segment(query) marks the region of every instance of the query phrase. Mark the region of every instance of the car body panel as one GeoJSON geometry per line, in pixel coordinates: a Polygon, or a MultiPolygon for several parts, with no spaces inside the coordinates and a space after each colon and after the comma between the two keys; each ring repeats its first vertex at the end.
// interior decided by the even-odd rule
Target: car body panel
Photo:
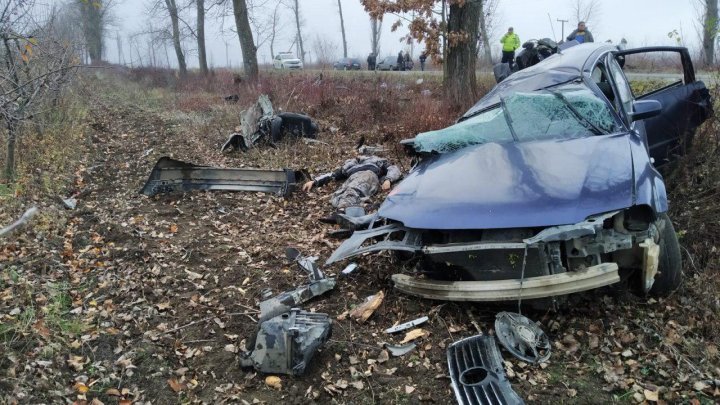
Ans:
{"type": "Polygon", "coordinates": [[[648,137],[649,155],[660,164],[670,160],[672,155],[676,153],[682,142],[689,142],[688,135],[692,134],[696,128],[712,114],[712,103],[710,103],[709,92],[705,85],[702,81],[696,81],[693,66],[689,53],[686,48],[670,47],[646,47],[613,53],[618,56],[667,52],[675,52],[679,54],[683,71],[683,81],[675,83],[637,98],[639,100],[656,100],[662,104],[663,108],[661,115],[644,120],[648,137]]]}
{"type": "Polygon", "coordinates": [[[632,159],[628,135],[621,134],[559,141],[555,140],[517,143],[491,143],[472,146],[454,152],[425,158],[391,193],[380,208],[379,216],[402,222],[407,227],[425,229],[482,229],[549,226],[579,222],[590,215],[631,206],[634,186],[630,163],[632,159]]]}

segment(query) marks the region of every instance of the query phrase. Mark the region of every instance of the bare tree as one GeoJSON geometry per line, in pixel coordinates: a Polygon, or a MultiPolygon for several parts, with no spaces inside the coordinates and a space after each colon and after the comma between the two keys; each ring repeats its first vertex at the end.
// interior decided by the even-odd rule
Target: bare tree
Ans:
{"type": "Polygon", "coordinates": [[[250,25],[247,5],[245,0],[233,0],[233,8],[237,32],[241,47],[243,58],[244,70],[248,78],[252,81],[256,80],[258,76],[257,48],[254,41],[252,31],[250,25]]]}
{"type": "Polygon", "coordinates": [[[371,50],[374,55],[379,56],[380,48],[380,41],[382,29],[382,19],[375,18],[371,16],[370,18],[371,36],[371,50]]]}
{"type": "Polygon", "coordinates": [[[58,20],[58,7],[48,8],[38,4],[31,0],[0,0],[0,116],[5,124],[7,152],[5,166],[5,178],[9,181],[14,180],[16,146],[20,128],[23,122],[35,118],[44,111],[51,109],[61,90],[68,82],[71,71],[75,65],[71,62],[78,58],[78,49],[70,38],[64,37],[62,28],[57,26],[58,20]]]}
{"type": "Polygon", "coordinates": [[[177,5],[175,0],[164,0],[165,6],[170,18],[172,29],[171,33],[173,42],[173,44],[178,62],[179,72],[181,76],[187,75],[187,68],[185,58],[181,44],[181,37],[179,13],[177,5]]]}
{"type": "Polygon", "coordinates": [[[199,67],[202,75],[207,75],[208,71],[205,38],[205,0],[196,0],[195,4],[197,13],[196,32],[198,52],[199,67]]]}
{"type": "Polygon", "coordinates": [[[576,19],[575,23],[579,23],[581,21],[585,21],[589,26],[591,22],[595,24],[599,23],[599,18],[601,5],[600,0],[571,0],[570,5],[573,15],[576,19]]]}
{"type": "Polygon", "coordinates": [[[331,64],[336,58],[336,54],[337,44],[325,36],[316,35],[316,36],[312,44],[318,64],[325,67],[331,64]]]}
{"type": "Polygon", "coordinates": [[[715,43],[720,25],[718,22],[718,0],[699,0],[700,4],[702,7],[702,36],[701,34],[703,59],[706,65],[709,66],[714,65],[715,43]]]}
{"type": "Polygon", "coordinates": [[[279,13],[279,9],[280,3],[277,3],[274,9],[272,16],[270,27],[271,27],[270,34],[270,42],[269,44],[270,48],[271,58],[275,56],[274,48],[274,44],[276,39],[277,34],[277,30],[280,23],[279,13]]]}
{"type": "Polygon", "coordinates": [[[296,30],[296,34],[295,43],[297,47],[298,51],[298,57],[305,63],[305,52],[303,44],[302,32],[301,28],[302,24],[300,13],[299,4],[298,0],[288,0],[287,6],[293,13],[295,18],[296,30]]]}
{"type": "Polygon", "coordinates": [[[493,2],[493,0],[479,0],[479,7],[480,8],[479,15],[479,44],[483,52],[483,56],[484,62],[489,64],[491,61],[491,53],[489,41],[489,28],[487,25],[488,18],[486,16],[486,12],[490,10],[488,3],[493,2]]]}
{"type": "Polygon", "coordinates": [[[346,37],[342,7],[341,0],[337,0],[338,9],[340,20],[341,29],[343,45],[343,58],[347,58],[348,55],[347,50],[347,44],[346,37]]]}

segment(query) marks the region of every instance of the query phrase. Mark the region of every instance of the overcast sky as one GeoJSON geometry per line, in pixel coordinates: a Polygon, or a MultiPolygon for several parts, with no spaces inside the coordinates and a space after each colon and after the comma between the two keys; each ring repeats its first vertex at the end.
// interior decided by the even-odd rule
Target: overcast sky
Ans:
{"type": "MultiPolygon", "coordinates": [[[[668,38],[668,33],[674,30],[680,33],[686,46],[697,50],[699,42],[697,31],[697,0],[601,0],[598,12],[587,24],[596,41],[611,40],[616,43],[623,37],[627,39],[630,47],[649,45],[676,45],[675,39],[668,38]]],[[[499,37],[512,25],[522,41],[533,38],[551,37],[560,38],[561,26],[557,19],[571,20],[565,26],[565,36],[576,26],[570,0],[499,0],[495,19],[497,27],[492,44],[494,57],[499,54],[499,37]]],[[[300,0],[301,15],[304,22],[303,37],[306,51],[312,60],[316,57],[314,44],[318,37],[333,44],[337,58],[342,56],[342,42],[336,0],[300,0]]],[[[131,48],[127,40],[131,34],[147,30],[151,21],[157,27],[163,22],[157,19],[152,20],[147,7],[152,0],[118,0],[114,10],[117,22],[108,35],[106,58],[115,63],[119,57],[115,37],[119,32],[126,62],[131,59],[137,64],[137,50],[131,48]]],[[[224,22],[213,20],[207,22],[206,35],[209,63],[213,66],[225,66],[227,59],[235,68],[241,64],[241,52],[236,34],[229,29],[234,29],[234,20],[228,17],[224,22]]],[[[370,26],[368,17],[359,0],[342,0],[348,43],[348,55],[365,59],[370,50],[370,26]]],[[[393,33],[389,27],[399,18],[388,14],[384,19],[381,47],[381,55],[397,54],[400,49],[411,50],[399,40],[408,31],[402,27],[393,33]]],[[[287,50],[293,42],[295,27],[291,12],[281,6],[281,28],[275,46],[275,52],[287,50]]],[[[189,41],[185,45],[190,53],[185,57],[190,67],[197,67],[195,44],[189,41]]],[[[271,57],[268,44],[263,44],[258,51],[259,63],[270,63],[271,57]]],[[[169,59],[171,64],[176,65],[173,49],[168,45],[169,58],[165,58],[165,50],[160,51],[162,64],[169,59]]],[[[413,56],[417,57],[422,49],[422,44],[414,46],[413,56]]],[[[272,11],[271,8],[255,18],[266,19],[272,11]]],[[[194,10],[187,15],[192,18],[194,10]]]]}

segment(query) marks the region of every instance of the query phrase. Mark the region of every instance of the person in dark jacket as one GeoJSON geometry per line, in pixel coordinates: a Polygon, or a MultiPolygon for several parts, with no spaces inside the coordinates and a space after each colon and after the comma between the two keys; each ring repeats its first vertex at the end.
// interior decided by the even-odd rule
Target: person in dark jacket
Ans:
{"type": "Polygon", "coordinates": [[[405,52],[405,56],[404,61],[403,70],[411,70],[411,58],[409,52],[405,52]]]}
{"type": "Polygon", "coordinates": [[[342,186],[334,192],[330,200],[331,204],[338,209],[342,209],[352,206],[359,206],[375,194],[380,189],[389,190],[392,184],[398,181],[402,176],[400,169],[397,165],[392,165],[387,159],[380,157],[359,155],[355,158],[346,160],[343,165],[332,172],[317,176],[314,180],[306,182],[302,187],[303,191],[309,191],[314,187],[320,187],[332,181],[345,180],[342,186]]]}
{"type": "Polygon", "coordinates": [[[397,60],[396,61],[397,65],[397,69],[402,71],[403,69],[404,71],[404,63],[405,59],[402,51],[401,50],[398,54],[397,60]]]}
{"type": "Polygon", "coordinates": [[[425,64],[427,57],[426,52],[424,52],[419,56],[420,68],[421,66],[421,71],[424,71],[425,65],[425,64]]]}
{"type": "Polygon", "coordinates": [[[376,60],[377,62],[376,56],[374,53],[370,53],[368,57],[367,56],[368,70],[375,70],[376,64],[376,60]]]}
{"type": "Polygon", "coordinates": [[[595,41],[590,31],[588,30],[584,21],[579,21],[577,29],[573,30],[570,34],[566,39],[569,41],[575,40],[579,43],[589,42],[590,43],[595,41]]]}

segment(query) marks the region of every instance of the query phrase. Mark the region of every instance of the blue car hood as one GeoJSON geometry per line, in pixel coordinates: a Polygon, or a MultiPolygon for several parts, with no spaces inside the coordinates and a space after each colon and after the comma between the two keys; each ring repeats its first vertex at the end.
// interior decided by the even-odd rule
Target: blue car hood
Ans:
{"type": "Polygon", "coordinates": [[[406,227],[424,229],[478,229],[552,226],[577,223],[592,215],[628,207],[633,203],[634,186],[632,154],[627,134],[560,140],[551,140],[516,143],[490,143],[471,146],[449,153],[432,156],[421,161],[401,183],[392,191],[379,210],[379,216],[402,222],[406,227]]]}

